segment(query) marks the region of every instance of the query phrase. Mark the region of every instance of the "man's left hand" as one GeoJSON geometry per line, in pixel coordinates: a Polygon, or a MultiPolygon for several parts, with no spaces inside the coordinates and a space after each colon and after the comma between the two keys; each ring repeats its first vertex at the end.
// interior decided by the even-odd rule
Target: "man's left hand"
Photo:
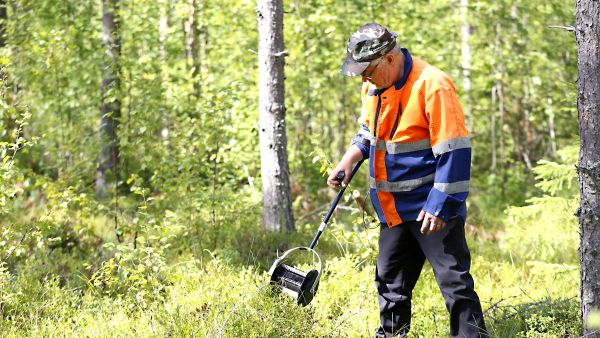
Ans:
{"type": "Polygon", "coordinates": [[[423,210],[422,210],[418,216],[417,221],[423,221],[420,232],[426,235],[430,235],[435,233],[441,230],[446,226],[446,222],[442,219],[431,214],[423,210]]]}

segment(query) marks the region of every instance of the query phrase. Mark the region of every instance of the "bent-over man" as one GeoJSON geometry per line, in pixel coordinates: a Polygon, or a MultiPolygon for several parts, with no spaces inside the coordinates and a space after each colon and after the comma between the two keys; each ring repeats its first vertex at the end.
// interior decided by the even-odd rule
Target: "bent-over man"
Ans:
{"type": "Polygon", "coordinates": [[[474,282],[470,272],[470,255],[465,238],[466,200],[469,190],[471,147],[464,121],[464,115],[453,84],[447,75],[437,68],[411,56],[408,50],[400,47],[396,40],[398,35],[379,24],[371,23],[361,27],[350,36],[342,72],[346,76],[362,76],[362,112],[359,120],[360,129],[353,139],[352,144],[327,180],[330,186],[346,185],[354,163],[369,157],[370,185],[370,197],[381,224],[375,279],[379,302],[381,326],[374,337],[406,336],[410,327],[412,293],[426,259],[430,262],[450,315],[450,336],[455,337],[487,337],[480,301],[474,289],[474,282]],[[337,182],[335,178],[340,171],[345,171],[345,181],[337,182]]]}

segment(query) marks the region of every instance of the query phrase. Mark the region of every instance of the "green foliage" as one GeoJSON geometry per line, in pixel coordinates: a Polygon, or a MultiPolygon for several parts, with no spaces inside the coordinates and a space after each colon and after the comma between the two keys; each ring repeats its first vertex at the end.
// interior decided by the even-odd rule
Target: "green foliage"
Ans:
{"type": "MultiPolygon", "coordinates": [[[[46,258],[39,256],[27,260],[17,275],[2,270],[0,278],[4,292],[0,294],[0,322],[7,336],[46,336],[57,332],[69,336],[85,335],[102,336],[125,335],[150,336],[212,336],[237,337],[241,333],[249,337],[347,336],[360,337],[371,335],[379,324],[373,279],[374,259],[365,260],[351,253],[327,259],[325,269],[317,296],[308,308],[298,307],[289,296],[272,291],[266,284],[268,277],[265,270],[250,266],[230,264],[225,257],[200,260],[189,256],[182,256],[177,263],[151,267],[149,261],[130,260],[126,262],[129,249],[115,254],[115,259],[105,264],[91,279],[99,284],[81,289],[81,280],[73,272],[87,269],[69,255],[57,252],[46,258]],[[160,289],[154,289],[147,283],[157,282],[160,275],[160,289]],[[158,297],[150,297],[153,289],[158,297]]],[[[527,273],[523,266],[487,261],[478,258],[473,261],[473,272],[483,304],[489,330],[493,337],[575,336],[580,327],[577,317],[577,302],[573,300],[577,292],[577,270],[571,271],[568,278],[559,278],[564,272],[564,266],[530,266],[527,273]]],[[[414,293],[413,306],[413,335],[431,337],[446,334],[448,317],[431,269],[426,265],[414,293]]],[[[324,237],[325,246],[335,239],[324,237]]],[[[148,258],[153,265],[157,259],[148,258]]]]}
{"type": "Polygon", "coordinates": [[[512,207],[507,210],[508,219],[506,225],[503,246],[515,256],[523,259],[534,260],[556,263],[574,263],[578,261],[577,254],[578,243],[577,220],[574,213],[579,204],[578,192],[576,182],[577,177],[574,164],[576,163],[579,149],[578,145],[572,145],[559,151],[560,163],[548,161],[540,161],[534,172],[539,182],[535,185],[545,194],[541,197],[533,197],[527,201],[528,205],[521,207],[512,207]]]}
{"type": "Polygon", "coordinates": [[[550,196],[558,196],[571,197],[576,194],[578,189],[576,184],[577,180],[577,173],[575,169],[575,163],[577,162],[579,154],[579,144],[565,147],[557,152],[560,163],[544,160],[538,161],[538,166],[533,169],[537,179],[539,182],[535,185],[550,196]]]}
{"type": "Polygon", "coordinates": [[[22,169],[15,165],[17,158],[17,154],[25,148],[33,145],[38,140],[35,138],[28,140],[23,137],[23,130],[28,125],[32,115],[27,111],[20,111],[20,107],[11,101],[10,85],[7,73],[9,70],[7,59],[1,59],[0,62],[0,94],[0,127],[2,130],[0,141],[0,216],[4,216],[7,213],[10,200],[15,198],[18,194],[23,192],[23,176],[22,169]],[[4,122],[9,120],[10,124],[4,122]]]}
{"type": "MultiPolygon", "coordinates": [[[[309,242],[334,192],[325,187],[324,173],[336,163],[358,128],[360,80],[340,77],[339,70],[347,37],[358,25],[377,20],[400,34],[400,43],[414,54],[446,71],[455,81],[465,108],[473,146],[472,187],[469,204],[473,273],[493,337],[575,336],[581,326],[576,314],[578,282],[574,209],[577,204],[574,165],[576,147],[566,147],[577,133],[575,106],[575,45],[570,35],[548,30],[547,25],[573,22],[572,4],[558,0],[532,4],[519,1],[471,2],[464,20],[457,2],[439,1],[287,1],[285,7],[287,139],[295,211],[299,232],[292,235],[266,233],[261,226],[261,189],[257,123],[257,37],[255,1],[198,2],[196,27],[205,39],[198,69],[188,53],[190,1],[121,0],[118,12],[121,41],[120,90],[111,92],[122,104],[117,129],[119,153],[117,168],[108,172],[109,199],[97,199],[93,190],[102,138],[99,130],[103,57],[100,2],[14,0],[7,3],[6,47],[0,49],[0,324],[3,336],[223,336],[228,337],[369,336],[378,325],[373,279],[378,230],[363,231],[364,218],[347,197],[317,247],[327,263],[319,292],[312,305],[304,309],[266,287],[266,271],[278,252],[309,242]],[[471,67],[469,91],[461,64],[460,25],[470,24],[471,67]],[[506,112],[500,115],[500,99],[506,112]]],[[[447,314],[430,268],[426,266],[415,292],[412,335],[427,337],[447,335],[447,314]]],[[[367,184],[366,165],[354,179],[351,188],[363,192],[367,184]]]]}
{"type": "Polygon", "coordinates": [[[478,173],[474,169],[471,180],[474,186],[470,190],[469,197],[467,203],[469,214],[469,222],[488,228],[496,229],[501,228],[505,217],[505,211],[508,206],[519,206],[524,204],[529,197],[530,199],[535,192],[523,187],[532,186],[534,181],[526,171],[521,163],[514,163],[512,176],[501,172],[490,172],[486,171],[478,173]]]}
{"type": "Polygon", "coordinates": [[[500,337],[525,337],[529,338],[538,337],[578,337],[581,324],[577,314],[578,310],[578,305],[576,301],[565,299],[554,300],[552,299],[547,299],[538,302],[511,307],[502,312],[502,316],[492,328],[493,335],[500,337]]]}
{"type": "Polygon", "coordinates": [[[115,246],[110,244],[104,245],[107,249],[116,251],[113,257],[103,262],[90,278],[90,282],[98,292],[114,297],[121,296],[130,299],[132,305],[147,308],[150,302],[163,300],[165,288],[167,284],[164,271],[166,266],[163,249],[147,246],[145,238],[139,238],[139,242],[142,247],[133,249],[126,245],[115,246]]]}

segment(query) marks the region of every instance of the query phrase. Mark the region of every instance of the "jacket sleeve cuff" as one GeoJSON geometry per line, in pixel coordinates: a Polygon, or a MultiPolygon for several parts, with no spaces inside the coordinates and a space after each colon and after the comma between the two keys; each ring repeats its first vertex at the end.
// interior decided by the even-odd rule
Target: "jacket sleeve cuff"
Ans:
{"type": "Polygon", "coordinates": [[[459,211],[465,200],[468,194],[467,192],[463,193],[458,193],[450,195],[443,192],[433,187],[430,192],[427,200],[423,208],[423,210],[437,217],[442,218],[446,223],[452,218],[459,215],[459,211]]]}
{"type": "Polygon", "coordinates": [[[368,128],[362,124],[361,128],[357,134],[353,137],[351,145],[356,145],[360,150],[362,154],[363,159],[369,158],[370,142],[370,136],[368,128]]]}

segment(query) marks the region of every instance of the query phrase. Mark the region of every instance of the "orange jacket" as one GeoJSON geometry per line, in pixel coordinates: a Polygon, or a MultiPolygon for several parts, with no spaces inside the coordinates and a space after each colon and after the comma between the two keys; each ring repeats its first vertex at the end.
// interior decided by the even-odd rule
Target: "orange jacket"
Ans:
{"type": "Polygon", "coordinates": [[[438,69],[419,59],[413,59],[407,50],[403,49],[405,61],[403,78],[389,88],[377,89],[369,82],[363,83],[362,98],[361,129],[352,141],[361,149],[364,157],[370,157],[371,199],[381,222],[393,227],[405,221],[415,220],[422,209],[447,221],[456,215],[466,219],[465,202],[469,187],[471,148],[464,122],[464,115],[456,94],[456,90],[448,76],[438,69]]]}

